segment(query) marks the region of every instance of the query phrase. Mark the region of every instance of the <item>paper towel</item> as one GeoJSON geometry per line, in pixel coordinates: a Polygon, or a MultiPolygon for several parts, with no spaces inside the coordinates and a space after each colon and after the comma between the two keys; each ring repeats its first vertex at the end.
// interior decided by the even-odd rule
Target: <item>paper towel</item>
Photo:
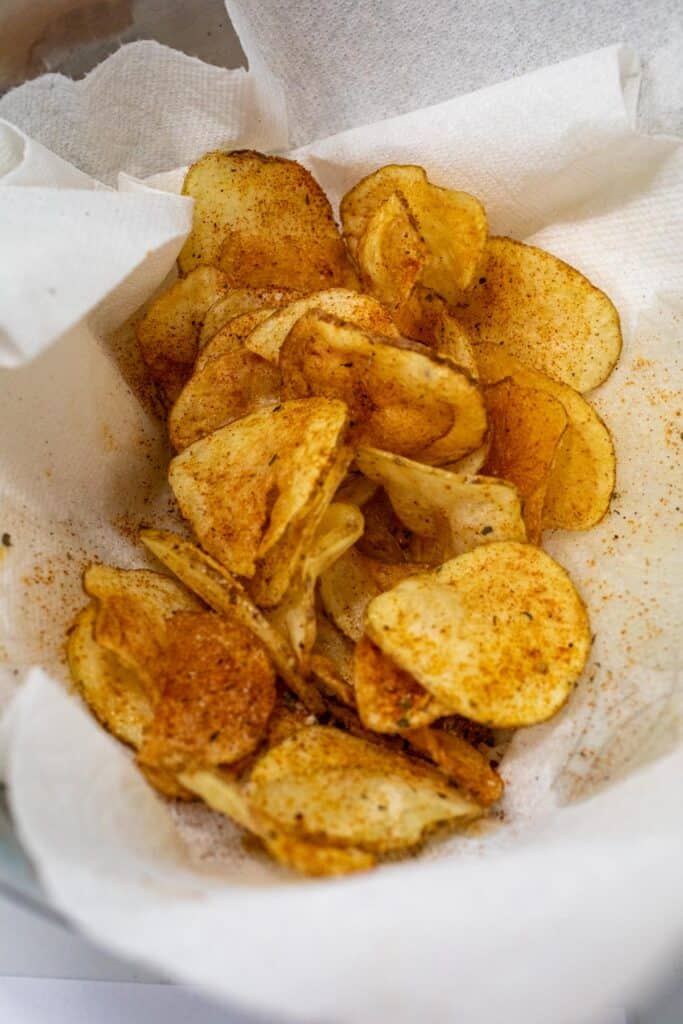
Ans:
{"type": "MultiPolygon", "coordinates": [[[[64,677],[59,651],[64,626],[80,602],[79,573],[86,558],[97,557],[128,565],[144,561],[130,539],[136,522],[172,520],[164,478],[167,454],[162,427],[136,399],[138,379],[129,329],[110,335],[111,320],[88,279],[75,292],[89,312],[28,364],[3,374],[2,528],[12,536],[3,561],[8,674],[39,664],[3,722],[10,800],[21,836],[56,904],[95,938],[255,1008],[311,1020],[496,1020],[577,1024],[650,980],[683,935],[683,889],[678,872],[683,841],[680,749],[581,807],[556,809],[568,796],[582,795],[641,759],[676,745],[680,686],[676,637],[682,571],[673,497],[682,435],[674,417],[683,294],[679,261],[683,188],[680,145],[673,139],[639,137],[634,129],[637,69],[632,55],[615,47],[424,111],[335,136],[297,151],[335,199],[359,175],[387,159],[420,161],[435,181],[473,189],[487,204],[494,228],[535,240],[581,267],[614,296],[625,321],[625,352],[616,374],[592,398],[614,428],[620,464],[616,510],[591,534],[549,536],[548,547],[571,571],[588,600],[596,635],[591,664],[567,710],[546,726],[519,733],[506,760],[505,820],[431,848],[419,862],[384,868],[372,876],[322,884],[293,881],[241,846],[231,825],[196,807],[170,813],[146,786],[120,748],[49,679],[64,677]]],[[[180,202],[124,180],[140,202],[180,202]]],[[[173,262],[170,249],[143,288],[150,292],[173,262]]],[[[14,351],[19,354],[29,339],[11,322],[14,351]]],[[[88,251],[92,263],[107,262],[102,242],[88,251]]],[[[53,209],[59,211],[70,196],[53,191],[53,209]]],[[[67,244],[58,271],[69,279],[67,244]]],[[[73,91],[88,96],[88,78],[73,91]]],[[[125,50],[117,57],[124,80],[125,50]]]]}

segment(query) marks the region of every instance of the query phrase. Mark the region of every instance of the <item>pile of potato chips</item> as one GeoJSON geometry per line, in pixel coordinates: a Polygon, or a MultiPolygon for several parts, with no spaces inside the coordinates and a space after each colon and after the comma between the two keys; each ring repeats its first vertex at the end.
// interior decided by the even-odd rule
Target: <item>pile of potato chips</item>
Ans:
{"type": "Polygon", "coordinates": [[[148,308],[138,325],[139,348],[166,406],[173,449],[168,478],[180,511],[196,538],[147,528],[140,539],[171,574],[91,565],[83,580],[90,601],[68,634],[69,663],[78,690],[103,725],[132,749],[149,782],[168,797],[201,800],[256,836],[278,862],[308,874],[331,875],[367,869],[383,858],[414,850],[434,831],[466,825],[499,801],[504,788],[495,759],[510,730],[547,720],[565,704],[587,660],[591,636],[587,612],[567,572],[539,547],[545,528],[585,530],[604,517],[614,486],[614,451],[608,430],[582,393],[604,382],[620,356],[619,317],[609,299],[582,275],[548,253],[507,238],[489,237],[485,208],[471,195],[438,187],[418,166],[384,166],[358,183],[341,201],[341,234],[325,195],[307,170],[293,161],[244,151],[210,153],[189,169],[183,191],[195,199],[194,227],[179,256],[180,279],[148,308]]]}

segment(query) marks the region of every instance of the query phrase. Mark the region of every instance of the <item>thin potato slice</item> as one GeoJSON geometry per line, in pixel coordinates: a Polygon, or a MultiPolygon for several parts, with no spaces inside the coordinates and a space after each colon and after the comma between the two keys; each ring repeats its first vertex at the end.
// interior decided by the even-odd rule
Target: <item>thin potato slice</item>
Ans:
{"type": "MultiPolygon", "coordinates": [[[[278,594],[268,594],[269,603],[277,604],[286,591],[302,555],[301,538],[304,525],[315,509],[323,482],[336,467],[347,426],[347,413],[344,403],[314,397],[310,400],[287,402],[252,413],[198,441],[171,460],[169,479],[183,515],[189,520],[203,547],[229,570],[243,577],[254,577],[260,565],[277,546],[277,560],[283,563],[277,582],[278,594]]],[[[265,601],[255,595],[258,604],[265,601]]],[[[334,490],[341,480],[335,479],[334,490]]]]}
{"type": "Polygon", "coordinates": [[[424,571],[424,566],[408,563],[386,564],[366,556],[354,547],[348,550],[321,575],[320,593],[326,613],[338,628],[353,641],[360,640],[364,632],[364,615],[368,602],[411,574],[424,571]]]}
{"type": "Polygon", "coordinates": [[[356,281],[327,198],[310,173],[294,161],[250,151],[218,152],[206,154],[188,170],[182,192],[195,200],[193,228],[178,257],[181,273],[186,274],[199,264],[209,264],[223,269],[231,286],[292,288],[305,291],[338,285],[354,287],[356,281]]]}
{"type": "Polygon", "coordinates": [[[434,292],[417,285],[395,315],[396,322],[402,334],[434,349],[438,354],[446,356],[476,379],[478,375],[478,366],[469,332],[459,322],[446,302],[434,292]]]}
{"type": "Polygon", "coordinates": [[[590,646],[590,627],[586,610],[566,571],[541,550],[528,544],[502,542],[483,546],[447,562],[434,572],[406,579],[371,602],[366,613],[366,634],[393,660],[453,712],[494,727],[506,728],[530,725],[548,719],[565,704],[585,664],[590,646]]]}
{"type": "Polygon", "coordinates": [[[481,807],[450,786],[444,777],[432,769],[379,746],[327,727],[314,726],[297,733],[266,753],[255,765],[247,785],[247,796],[254,808],[282,831],[309,839],[381,853],[410,848],[418,844],[428,832],[438,826],[468,823],[481,814],[481,807]]]}
{"type": "Polygon", "coordinates": [[[365,727],[379,733],[399,733],[428,725],[449,713],[449,708],[439,701],[417,681],[412,674],[402,668],[365,636],[356,646],[354,660],[354,692],[359,715],[365,727]]]}
{"type": "MultiPolygon", "coordinates": [[[[528,539],[536,545],[540,542],[544,519],[544,510],[548,483],[551,478],[558,449],[567,426],[567,418],[562,404],[547,392],[520,387],[510,380],[505,380],[484,389],[491,434],[491,444],[484,472],[501,477],[515,485],[520,495],[528,539]]],[[[520,538],[496,538],[501,539],[524,539],[520,538]]]]}
{"type": "Polygon", "coordinates": [[[261,325],[253,330],[246,342],[247,347],[254,353],[271,362],[278,363],[280,350],[290,331],[301,317],[310,312],[324,313],[352,323],[372,333],[392,338],[398,338],[398,331],[388,311],[374,297],[339,288],[316,292],[290,304],[275,312],[261,325]]]}
{"type": "Polygon", "coordinates": [[[295,324],[280,352],[283,396],[290,398],[301,398],[316,394],[342,399],[348,404],[351,423],[351,440],[357,444],[366,444],[433,462],[446,462],[456,459],[481,445],[486,429],[486,417],[482,397],[477,387],[469,378],[445,361],[431,355],[395,346],[354,326],[320,314],[308,313],[295,324]]]}
{"type": "Polygon", "coordinates": [[[406,302],[428,259],[428,250],[403,195],[395,191],[378,207],[370,218],[358,244],[357,257],[362,285],[380,301],[392,310],[397,310],[406,302]]]}
{"type": "Polygon", "coordinates": [[[262,310],[237,317],[218,333],[200,354],[193,373],[173,406],[169,418],[169,433],[174,448],[179,451],[230,422],[267,404],[275,404],[279,390],[280,376],[277,368],[246,349],[243,343],[244,332],[249,333],[253,325],[269,315],[269,310],[262,310]]]}
{"type": "Polygon", "coordinates": [[[488,759],[473,745],[457,734],[436,728],[426,728],[412,730],[404,736],[413,749],[427,756],[446,774],[452,778],[486,808],[501,799],[503,793],[504,785],[499,773],[489,764],[488,759]]]}
{"type": "Polygon", "coordinates": [[[211,305],[205,315],[199,336],[198,343],[200,352],[212,339],[220,331],[234,318],[268,308],[270,314],[275,309],[293,302],[302,297],[302,293],[294,289],[286,288],[229,288],[226,294],[211,305]]]}
{"type": "Polygon", "coordinates": [[[174,615],[168,645],[159,661],[157,670],[162,694],[146,729],[139,755],[140,763],[175,773],[196,768],[231,764],[249,755],[264,738],[276,699],[275,674],[261,641],[236,618],[207,612],[181,612],[174,615]]]}
{"type": "Polygon", "coordinates": [[[230,618],[236,618],[260,639],[282,678],[312,713],[319,714],[325,710],[325,706],[317,690],[300,673],[295,656],[288,643],[263,615],[242,587],[224,567],[194,545],[175,534],[163,530],[145,529],[140,531],[140,539],[153,554],[191,590],[195,592],[209,607],[230,618]]]}
{"type": "Polygon", "coordinates": [[[154,301],[136,327],[138,343],[150,375],[160,387],[168,403],[173,401],[190,375],[197,355],[199,334],[207,310],[228,290],[228,279],[217,268],[207,266],[198,268],[185,278],[178,281],[154,301]]]}
{"type": "Polygon", "coordinates": [[[528,367],[503,351],[499,345],[482,344],[477,347],[477,359],[484,383],[494,383],[508,377],[518,386],[546,392],[562,403],[568,420],[567,428],[559,442],[546,492],[543,515],[544,525],[574,530],[586,530],[597,524],[607,512],[615,484],[616,457],[609,430],[589,403],[572,388],[528,367]]]}
{"type": "Polygon", "coordinates": [[[478,285],[458,302],[457,318],[470,332],[476,350],[480,344],[500,344],[506,353],[581,392],[597,387],[609,376],[619,357],[622,343],[619,316],[610,299],[577,270],[545,251],[508,238],[499,237],[489,239],[478,285]]]}
{"type": "Polygon", "coordinates": [[[465,477],[376,449],[365,447],[359,450],[356,457],[357,466],[373,481],[383,486],[398,517],[414,534],[435,540],[442,561],[483,544],[503,540],[525,541],[526,535],[519,497],[515,488],[506,482],[485,476],[465,477]]]}

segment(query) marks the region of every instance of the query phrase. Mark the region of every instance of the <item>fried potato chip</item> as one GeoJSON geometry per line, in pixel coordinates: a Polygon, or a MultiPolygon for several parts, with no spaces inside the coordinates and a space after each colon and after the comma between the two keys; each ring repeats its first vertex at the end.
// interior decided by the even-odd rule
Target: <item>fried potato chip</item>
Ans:
{"type": "Polygon", "coordinates": [[[173,615],[179,611],[199,610],[201,606],[195,597],[171,578],[149,570],[127,570],[94,563],[85,570],[83,583],[86,593],[95,600],[96,614],[94,635],[97,643],[116,654],[126,666],[135,670],[144,684],[151,699],[156,700],[159,695],[159,686],[156,677],[156,665],[168,643],[173,615]]]}
{"type": "Polygon", "coordinates": [[[446,563],[429,574],[408,578],[372,601],[366,611],[366,633],[398,666],[411,673],[432,695],[454,712],[495,727],[508,728],[534,724],[548,719],[565,704],[585,664],[590,646],[590,628],[587,612],[566,571],[541,550],[528,544],[502,542],[479,547],[446,563]]]}
{"type": "Polygon", "coordinates": [[[237,618],[207,612],[180,612],[173,616],[168,644],[158,663],[157,672],[162,694],[146,729],[139,755],[140,762],[176,773],[194,768],[232,764],[250,754],[264,738],[276,697],[275,674],[262,644],[237,618]]]}
{"type": "Polygon", "coordinates": [[[405,199],[418,230],[426,245],[428,256],[420,274],[421,282],[451,302],[457,302],[463,290],[469,288],[478,276],[484,253],[488,230],[484,208],[479,201],[467,193],[441,188],[429,182],[423,168],[412,165],[386,165],[358,182],[342,199],[340,211],[345,239],[353,258],[358,260],[360,241],[377,209],[395,192],[399,192],[405,199]]]}
{"type": "Polygon", "coordinates": [[[364,726],[378,733],[399,733],[427,725],[448,714],[449,710],[417,681],[412,674],[402,668],[367,637],[363,637],[356,646],[354,660],[354,691],[359,714],[364,726]]]}
{"type": "Polygon", "coordinates": [[[355,708],[355,698],[352,685],[343,677],[332,660],[323,654],[312,654],[309,664],[311,675],[321,692],[326,696],[349,708],[355,708]]]}
{"type": "Polygon", "coordinates": [[[310,312],[325,313],[356,325],[372,333],[398,339],[398,331],[388,311],[374,297],[345,289],[337,288],[316,292],[290,304],[275,312],[261,325],[253,330],[246,342],[247,347],[254,353],[271,362],[278,363],[280,350],[290,331],[301,317],[310,312]]]}
{"type": "Polygon", "coordinates": [[[486,429],[486,417],[482,398],[476,385],[466,376],[436,357],[393,345],[354,326],[323,315],[308,313],[294,325],[280,352],[283,396],[290,398],[301,398],[316,394],[342,399],[348,404],[351,421],[351,438],[355,443],[372,445],[432,462],[444,462],[456,459],[481,445],[486,429]]]}
{"type": "Polygon", "coordinates": [[[379,746],[328,727],[315,726],[297,733],[260,757],[247,783],[247,796],[253,807],[282,831],[309,839],[381,853],[413,847],[431,830],[440,825],[468,823],[481,814],[481,807],[450,786],[439,772],[379,746]]]}
{"type": "Polygon", "coordinates": [[[320,585],[320,593],[326,613],[337,627],[353,641],[359,641],[364,632],[364,615],[366,606],[375,596],[389,589],[406,576],[424,571],[425,566],[408,563],[386,564],[364,555],[354,546],[347,551],[322,573],[320,585]]]}
{"type": "Polygon", "coordinates": [[[478,376],[478,366],[469,332],[465,328],[457,319],[448,305],[438,294],[417,284],[412,292],[397,311],[394,317],[402,335],[416,340],[432,348],[439,354],[449,358],[460,367],[464,369],[476,380],[478,376]]]}
{"type": "Polygon", "coordinates": [[[607,378],[618,360],[622,343],[619,316],[610,299],[578,271],[549,253],[514,240],[500,237],[489,239],[478,285],[459,300],[456,312],[460,322],[470,331],[475,348],[484,343],[498,344],[510,355],[581,392],[595,388],[607,378]]]}
{"type": "Polygon", "coordinates": [[[608,429],[590,404],[572,388],[528,367],[504,352],[500,346],[483,344],[477,347],[477,357],[484,383],[494,383],[508,377],[518,386],[548,393],[562,403],[567,419],[567,428],[559,441],[546,491],[543,515],[544,525],[574,530],[588,529],[598,523],[607,511],[615,484],[616,459],[612,440],[608,429]]]}
{"type": "Polygon", "coordinates": [[[275,404],[279,390],[280,376],[277,367],[249,351],[243,344],[243,338],[253,325],[270,314],[270,310],[259,310],[236,318],[228,323],[201,352],[193,373],[174,404],[169,416],[169,434],[174,448],[179,451],[232,421],[267,404],[275,404]]]}
{"type": "Polygon", "coordinates": [[[229,618],[236,618],[252,632],[263,644],[279,674],[310,711],[316,714],[324,712],[325,706],[317,690],[301,674],[294,654],[287,640],[269,623],[242,587],[224,567],[194,545],[175,534],[163,530],[145,529],[140,531],[140,539],[153,554],[191,590],[195,592],[210,607],[229,618]]]}
{"type": "Polygon", "coordinates": [[[212,339],[220,331],[233,319],[239,316],[265,309],[269,309],[269,315],[277,308],[291,303],[302,297],[302,293],[294,289],[284,288],[229,288],[226,294],[211,305],[205,315],[199,336],[198,343],[200,352],[212,339]]]}
{"type": "MultiPolygon", "coordinates": [[[[528,538],[533,543],[538,544],[542,534],[547,486],[552,475],[557,450],[567,426],[567,418],[562,404],[547,392],[517,386],[512,380],[505,380],[487,387],[484,392],[491,433],[491,444],[484,472],[504,479],[515,485],[522,500],[522,510],[528,538]]],[[[496,538],[501,539],[524,539],[520,538],[496,538]]]]}
{"type": "Polygon", "coordinates": [[[154,301],[136,327],[137,339],[143,359],[153,380],[160,385],[163,395],[169,403],[173,401],[190,375],[197,355],[199,334],[206,312],[228,289],[228,281],[224,274],[214,266],[199,267],[185,278],[176,282],[154,301]]]}
{"type": "Polygon", "coordinates": [[[358,243],[357,256],[361,280],[364,287],[392,310],[399,309],[408,298],[428,259],[429,252],[403,195],[399,192],[393,192],[372,214],[358,243]]]}
{"type": "Polygon", "coordinates": [[[223,270],[232,286],[292,288],[307,291],[338,285],[355,287],[356,279],[325,194],[309,172],[294,161],[250,151],[217,152],[206,155],[189,168],[183,187],[183,194],[194,197],[195,204],[192,230],[178,257],[181,273],[186,274],[199,264],[210,264],[223,270]]]}
{"type": "Polygon", "coordinates": [[[376,449],[364,447],[357,452],[356,464],[369,478],[383,486],[399,519],[415,534],[435,540],[441,561],[483,544],[503,540],[525,541],[526,535],[519,497],[515,488],[506,482],[485,476],[465,477],[376,449]]]}
{"type": "Polygon", "coordinates": [[[454,733],[435,728],[423,728],[405,733],[405,738],[414,750],[418,751],[431,759],[442,771],[455,781],[483,806],[488,807],[502,798],[504,787],[503,780],[484,755],[468,741],[454,733]]]}
{"type": "MultiPolygon", "coordinates": [[[[345,404],[323,398],[287,402],[252,413],[198,441],[171,460],[169,479],[183,515],[190,521],[203,547],[228,569],[240,576],[253,577],[275,547],[280,569],[276,584],[267,595],[254,595],[257,602],[273,606],[281,600],[302,557],[301,543],[305,521],[311,517],[326,478],[335,470],[334,490],[347,469],[346,464],[337,477],[337,466],[348,422],[345,404]]],[[[311,524],[314,531],[325,507],[311,524]]],[[[271,564],[266,571],[274,573],[271,564]]]]}

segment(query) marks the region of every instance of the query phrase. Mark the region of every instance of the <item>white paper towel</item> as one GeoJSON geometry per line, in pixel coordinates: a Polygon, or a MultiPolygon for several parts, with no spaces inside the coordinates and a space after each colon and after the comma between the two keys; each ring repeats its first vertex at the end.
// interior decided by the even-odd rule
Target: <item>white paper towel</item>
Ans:
{"type": "MultiPolygon", "coordinates": [[[[3,374],[2,530],[12,535],[4,556],[6,686],[31,663],[40,665],[13,704],[3,727],[11,804],[22,837],[56,903],[95,938],[247,1005],[312,1020],[413,1022],[438,1019],[577,1024],[645,983],[683,937],[683,889],[679,868],[683,840],[681,750],[583,805],[556,811],[567,795],[581,795],[677,740],[680,681],[676,635],[683,567],[674,537],[681,435],[675,416],[683,293],[679,255],[683,238],[683,174],[680,145],[673,139],[642,139],[634,130],[637,67],[630,54],[613,48],[420,112],[336,136],[297,151],[335,199],[358,176],[387,159],[420,161],[435,181],[473,189],[487,204],[494,228],[533,238],[586,271],[613,295],[624,317],[625,349],[620,367],[593,399],[614,429],[620,462],[619,497],[610,516],[588,535],[552,535],[547,545],[569,568],[588,600],[596,636],[591,664],[569,707],[549,725],[519,733],[503,768],[508,782],[504,822],[433,848],[417,863],[386,868],[372,876],[324,884],[294,882],[240,846],[230,825],[196,807],[170,813],[146,786],[125,755],[49,678],[65,674],[58,655],[64,626],[80,602],[79,575],[84,561],[94,556],[128,565],[143,559],[129,539],[136,522],[168,520],[163,429],[136,400],[134,352],[128,331],[109,336],[110,318],[90,286],[74,290],[88,315],[28,364],[3,374]]],[[[139,202],[180,202],[125,181],[139,202]]],[[[150,292],[174,258],[169,249],[144,287],[150,292]]],[[[106,263],[107,250],[91,246],[88,260],[106,263]]],[[[54,190],[52,207],[58,212],[70,195],[54,190]]],[[[15,353],[27,344],[12,320],[15,353]]],[[[67,245],[57,270],[69,280],[67,245]]],[[[125,80],[125,49],[116,59],[125,80]]],[[[73,88],[86,96],[93,79],[73,88]]]]}

